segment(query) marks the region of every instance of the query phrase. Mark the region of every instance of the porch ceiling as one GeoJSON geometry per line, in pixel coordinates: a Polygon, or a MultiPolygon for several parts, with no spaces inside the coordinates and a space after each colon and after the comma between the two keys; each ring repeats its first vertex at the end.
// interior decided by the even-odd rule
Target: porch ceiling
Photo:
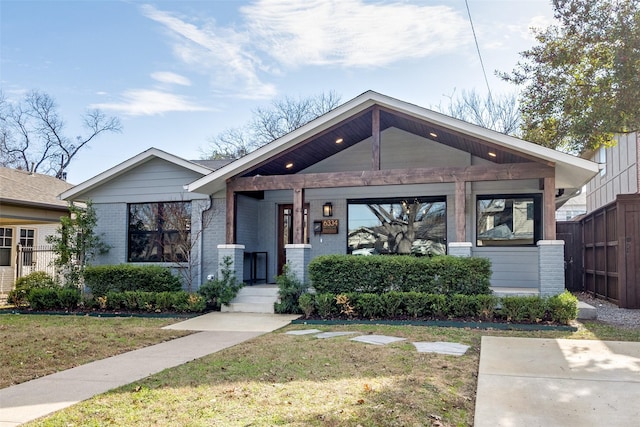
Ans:
{"type": "MultiPolygon", "coordinates": [[[[318,162],[358,143],[372,136],[373,106],[358,115],[343,121],[330,128],[263,162],[244,172],[241,176],[246,177],[260,175],[264,176],[275,175],[295,174],[318,162]],[[336,143],[337,139],[342,139],[342,143],[336,143]],[[293,165],[287,169],[288,163],[293,165]]],[[[498,164],[511,163],[521,163],[540,160],[525,157],[515,152],[503,148],[482,139],[449,129],[449,128],[384,108],[380,106],[380,132],[393,127],[446,145],[498,164]]]]}

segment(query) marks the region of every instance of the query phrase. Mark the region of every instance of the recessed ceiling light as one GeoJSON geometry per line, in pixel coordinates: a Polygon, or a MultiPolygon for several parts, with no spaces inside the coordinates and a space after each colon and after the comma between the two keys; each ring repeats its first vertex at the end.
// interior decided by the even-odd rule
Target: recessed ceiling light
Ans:
{"type": "Polygon", "coordinates": [[[490,157],[494,157],[495,158],[497,156],[496,153],[492,152],[488,152],[488,154],[490,157]]]}
{"type": "Polygon", "coordinates": [[[430,132],[429,135],[434,138],[436,138],[439,136],[434,132],[430,132]]]}
{"type": "Polygon", "coordinates": [[[295,165],[291,162],[288,163],[284,166],[288,169],[292,168],[295,165]]]}
{"type": "Polygon", "coordinates": [[[343,142],[343,138],[339,138],[337,139],[336,139],[335,143],[338,144],[342,143],[343,142]]]}

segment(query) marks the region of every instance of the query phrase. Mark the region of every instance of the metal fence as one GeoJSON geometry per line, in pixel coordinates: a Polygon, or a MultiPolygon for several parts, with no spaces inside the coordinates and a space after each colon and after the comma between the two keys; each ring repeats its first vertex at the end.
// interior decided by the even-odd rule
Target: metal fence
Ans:
{"type": "Polygon", "coordinates": [[[43,271],[55,278],[56,273],[54,265],[55,255],[52,246],[33,246],[33,247],[18,245],[17,249],[16,266],[16,278],[20,278],[36,271],[43,271]]]}

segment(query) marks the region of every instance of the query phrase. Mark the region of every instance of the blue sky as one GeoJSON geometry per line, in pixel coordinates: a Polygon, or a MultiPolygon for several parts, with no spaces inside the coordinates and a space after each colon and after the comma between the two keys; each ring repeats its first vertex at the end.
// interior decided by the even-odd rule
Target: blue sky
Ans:
{"type": "MultiPolygon", "coordinates": [[[[248,123],[256,107],[267,107],[273,98],[310,96],[334,90],[344,102],[370,89],[423,107],[448,104],[449,95],[473,89],[486,94],[486,87],[464,0],[385,1],[357,0],[156,1],[152,2],[105,0],[64,1],[0,0],[0,87],[9,100],[17,100],[33,88],[47,93],[55,99],[66,122],[66,136],[82,135],[80,115],[87,109],[97,108],[122,119],[123,133],[102,135],[81,152],[68,169],[68,181],[77,184],[153,146],[188,159],[200,158],[209,138],[227,129],[248,123]]],[[[545,27],[554,21],[549,0],[467,0],[492,93],[499,94],[516,90],[493,75],[495,70],[511,71],[520,53],[534,44],[529,27],[545,27]]]]}

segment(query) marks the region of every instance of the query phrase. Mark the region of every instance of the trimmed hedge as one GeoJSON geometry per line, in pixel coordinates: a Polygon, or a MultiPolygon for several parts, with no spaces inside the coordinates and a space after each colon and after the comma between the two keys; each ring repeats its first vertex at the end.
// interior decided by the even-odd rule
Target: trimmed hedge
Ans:
{"type": "Polygon", "coordinates": [[[113,291],[108,291],[106,295],[85,300],[85,305],[91,308],[115,311],[168,312],[166,311],[189,312],[202,312],[206,307],[206,299],[201,295],[184,291],[162,292],[130,291],[119,292],[113,291]]]}
{"type": "Polygon", "coordinates": [[[423,257],[379,255],[372,256],[327,255],[314,258],[309,264],[308,269],[312,285],[318,293],[343,293],[356,292],[380,294],[391,291],[414,292],[449,295],[458,294],[470,295],[483,294],[490,294],[491,263],[488,259],[475,257],[457,257],[445,255],[431,258],[423,257]]]}
{"type": "Polygon", "coordinates": [[[47,273],[42,271],[36,271],[17,279],[15,283],[15,289],[11,290],[8,295],[7,300],[8,303],[14,304],[19,307],[28,304],[28,296],[31,291],[35,289],[55,289],[60,287],[55,281],[54,278],[47,273]]]}
{"type": "Polygon", "coordinates": [[[540,297],[498,297],[486,294],[474,295],[456,294],[450,295],[392,291],[383,294],[354,292],[339,294],[324,293],[320,294],[303,294],[299,301],[307,317],[315,313],[326,320],[335,317],[348,318],[381,319],[411,318],[416,319],[447,319],[458,318],[490,321],[495,319],[519,323],[539,323],[544,321],[565,324],[577,318],[578,310],[578,299],[567,291],[559,295],[544,298],[540,297]]]}
{"type": "Polygon", "coordinates": [[[141,291],[152,292],[174,292],[182,290],[180,278],[172,274],[169,269],[161,266],[148,265],[142,266],[126,264],[108,265],[92,266],[86,267],[84,274],[85,286],[87,286],[94,297],[104,296],[109,292],[141,291]]]}

